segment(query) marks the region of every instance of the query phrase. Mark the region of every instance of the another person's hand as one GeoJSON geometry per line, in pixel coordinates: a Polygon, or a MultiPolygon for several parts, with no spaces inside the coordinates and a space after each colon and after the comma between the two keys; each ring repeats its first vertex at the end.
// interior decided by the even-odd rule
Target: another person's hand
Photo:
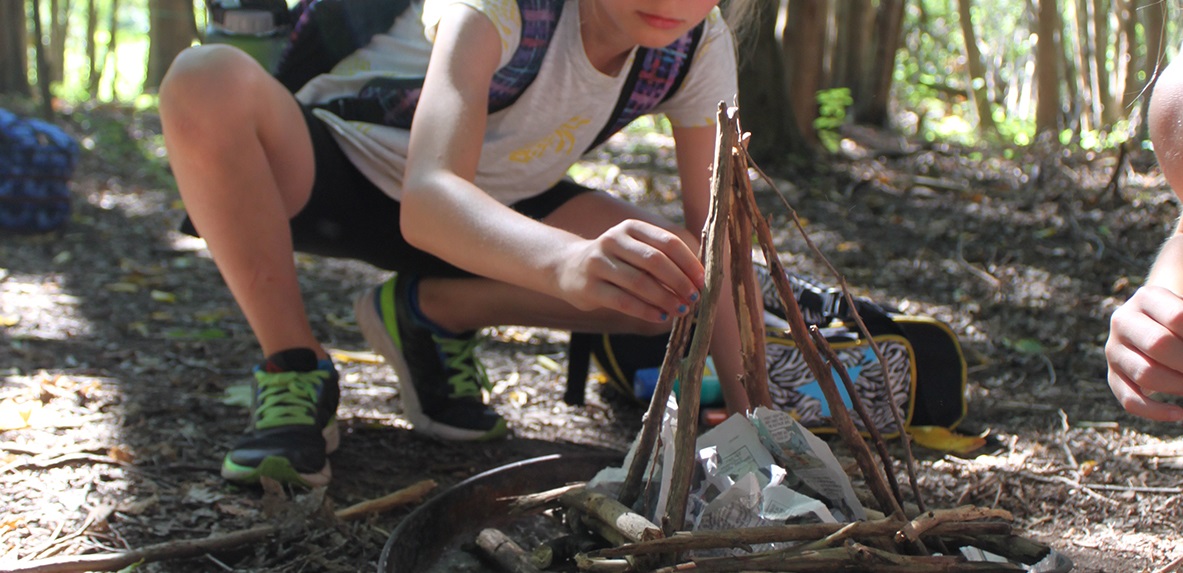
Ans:
{"type": "Polygon", "coordinates": [[[565,256],[557,272],[559,286],[566,301],[583,310],[606,308],[652,322],[663,322],[676,315],[684,314],[697,299],[704,283],[704,270],[695,253],[675,234],[658,226],[630,219],[616,225],[594,239],[577,243],[573,251],[565,256]]]}
{"type": "Polygon", "coordinates": [[[1149,285],[1141,288],[1122,306],[1117,309],[1111,317],[1110,332],[1105,351],[1109,367],[1108,381],[1112,391],[1124,408],[1132,414],[1159,421],[1183,421],[1183,407],[1154,400],[1151,396],[1156,393],[1183,396],[1183,299],[1167,289],[1149,285]]]}

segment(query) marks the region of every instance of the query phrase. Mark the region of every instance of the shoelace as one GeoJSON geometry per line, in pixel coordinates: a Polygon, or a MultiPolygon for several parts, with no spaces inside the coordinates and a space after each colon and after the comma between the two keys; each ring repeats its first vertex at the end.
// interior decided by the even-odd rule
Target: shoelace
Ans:
{"type": "Polygon", "coordinates": [[[446,338],[433,336],[443,356],[445,367],[452,372],[447,381],[453,389],[450,398],[473,397],[480,398],[482,389],[491,389],[491,384],[483,367],[476,358],[475,351],[479,341],[476,336],[461,338],[446,338]]]}
{"type": "Polygon", "coordinates": [[[329,373],[321,369],[310,372],[282,372],[278,373],[256,372],[258,399],[255,428],[260,429],[288,425],[309,425],[315,423],[316,402],[318,394],[324,383],[329,377],[329,373]]]}

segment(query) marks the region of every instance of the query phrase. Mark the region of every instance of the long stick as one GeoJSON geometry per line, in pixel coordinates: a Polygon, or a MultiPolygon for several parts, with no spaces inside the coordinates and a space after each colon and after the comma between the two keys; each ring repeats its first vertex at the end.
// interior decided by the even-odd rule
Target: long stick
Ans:
{"type": "Polygon", "coordinates": [[[667,534],[683,529],[691,479],[694,471],[702,373],[715,318],[715,307],[719,297],[727,220],[731,197],[728,186],[733,183],[731,157],[734,152],[738,137],[734,110],[720,103],[717,115],[716,159],[711,182],[712,200],[704,230],[703,253],[707,283],[698,312],[697,324],[690,350],[681,370],[678,421],[675,437],[675,459],[664,524],[667,534]]]}
{"type": "MultiPolygon", "coordinates": [[[[590,551],[589,556],[610,558],[659,553],[674,553],[696,550],[727,548],[748,548],[754,545],[817,540],[834,534],[841,530],[849,528],[845,536],[851,539],[887,538],[896,536],[903,525],[900,521],[890,518],[871,521],[845,523],[827,523],[765,526],[723,530],[700,530],[678,533],[670,537],[590,551]]],[[[963,516],[963,509],[939,511],[957,514],[953,520],[938,523],[917,532],[923,537],[995,535],[1010,536],[1013,530],[1012,523],[977,517],[983,521],[969,521],[977,516],[963,516]]]]}
{"type": "MultiPolygon", "coordinates": [[[[884,357],[877,343],[870,333],[858,312],[845,279],[824,255],[808,235],[795,210],[784,196],[777,191],[799,233],[810,249],[829,270],[838,281],[844,297],[860,332],[868,341],[884,373],[883,384],[888,385],[888,374],[884,357]]],[[[904,453],[905,464],[909,477],[912,491],[918,506],[922,512],[927,509],[920,490],[909,436],[905,430],[903,416],[895,402],[889,400],[890,410],[899,430],[899,437],[904,453]]],[[[752,167],[758,172],[763,180],[776,189],[770,177],[752,162],[752,167]]]]}
{"type": "MultiPolygon", "coordinates": [[[[115,571],[139,563],[196,557],[204,554],[223,551],[249,544],[262,542],[278,533],[280,528],[275,525],[264,525],[220,535],[213,535],[205,538],[169,541],[140,548],[116,553],[70,556],[16,563],[4,571],[8,573],[71,573],[87,571],[115,571]]],[[[399,506],[418,502],[437,486],[436,481],[424,480],[378,499],[366,501],[343,509],[334,514],[340,521],[350,521],[399,506]]]]}

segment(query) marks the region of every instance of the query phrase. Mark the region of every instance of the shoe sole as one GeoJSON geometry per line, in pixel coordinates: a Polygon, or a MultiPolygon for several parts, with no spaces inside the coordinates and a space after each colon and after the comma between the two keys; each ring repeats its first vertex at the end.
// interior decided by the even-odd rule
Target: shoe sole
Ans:
{"type": "Polygon", "coordinates": [[[453,441],[485,441],[499,438],[507,434],[507,427],[504,420],[500,420],[497,426],[487,431],[474,430],[447,425],[431,419],[424,412],[411,379],[409,368],[400,350],[396,347],[375,307],[376,289],[369,289],[356,298],[354,306],[355,317],[363,336],[375,351],[382,355],[393,368],[399,380],[400,393],[404,414],[412,424],[412,429],[419,433],[438,438],[453,441]]]}
{"type": "MultiPolygon", "coordinates": [[[[325,486],[331,481],[332,474],[330,464],[327,458],[322,469],[315,473],[299,473],[286,458],[279,456],[266,457],[257,467],[250,467],[233,464],[227,455],[223,462],[221,474],[224,479],[241,484],[258,484],[264,476],[281,483],[298,485],[311,488],[325,486]]],[[[335,418],[322,431],[326,444],[326,455],[332,453],[339,447],[340,435],[335,418]]]]}

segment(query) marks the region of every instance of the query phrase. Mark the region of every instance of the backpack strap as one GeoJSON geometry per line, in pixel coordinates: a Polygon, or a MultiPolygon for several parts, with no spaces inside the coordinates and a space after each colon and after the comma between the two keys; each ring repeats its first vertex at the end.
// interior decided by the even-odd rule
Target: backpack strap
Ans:
{"type": "Polygon", "coordinates": [[[390,29],[398,15],[402,14],[410,5],[410,0],[301,0],[291,9],[291,19],[294,23],[289,39],[278,61],[274,75],[289,91],[296,92],[308,81],[320,74],[328,72],[346,56],[369,43],[373,36],[390,29]]]}
{"type": "Polygon", "coordinates": [[[639,48],[615,108],[608,122],[589,147],[588,151],[598,146],[637,118],[647,114],[674,95],[686,77],[703,33],[705,22],[700,24],[675,41],[664,48],[639,48]]]}
{"type": "MultiPolygon", "coordinates": [[[[522,17],[522,30],[519,46],[508,63],[497,70],[492,79],[488,101],[488,112],[493,113],[512,105],[535,79],[554,35],[565,0],[517,0],[522,17]]],[[[375,78],[365,84],[356,96],[338,98],[316,106],[330,111],[347,121],[358,121],[409,129],[421,92],[423,77],[412,78],[375,78]]],[[[318,3],[327,0],[311,0],[318,3]]]]}

